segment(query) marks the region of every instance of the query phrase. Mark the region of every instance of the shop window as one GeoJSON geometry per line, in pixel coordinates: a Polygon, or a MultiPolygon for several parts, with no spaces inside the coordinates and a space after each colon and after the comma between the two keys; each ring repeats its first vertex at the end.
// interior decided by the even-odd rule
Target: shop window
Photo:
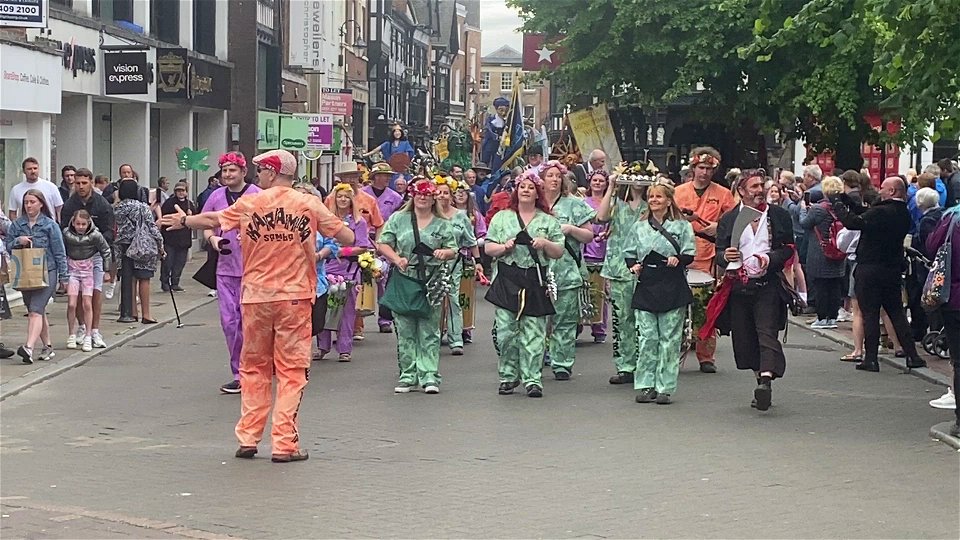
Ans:
{"type": "Polygon", "coordinates": [[[216,0],[193,0],[194,20],[194,50],[212,56],[216,54],[216,0]],[[196,24],[201,21],[203,24],[196,24]]]}
{"type": "Polygon", "coordinates": [[[179,2],[171,2],[155,1],[151,3],[151,30],[152,34],[162,41],[172,44],[179,44],[179,2]]]}
{"type": "Polygon", "coordinates": [[[508,91],[512,91],[514,82],[514,73],[501,73],[501,91],[507,92],[508,91]]]}

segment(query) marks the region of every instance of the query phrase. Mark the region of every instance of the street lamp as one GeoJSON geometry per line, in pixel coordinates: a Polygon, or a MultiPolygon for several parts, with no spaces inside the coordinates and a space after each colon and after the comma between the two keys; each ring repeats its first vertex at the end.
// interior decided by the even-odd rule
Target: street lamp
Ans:
{"type": "MultiPolygon", "coordinates": [[[[347,32],[347,25],[352,23],[355,37],[354,42],[352,46],[357,49],[365,49],[367,45],[362,36],[362,26],[354,19],[349,19],[342,24],[339,29],[339,34],[342,45],[349,46],[346,42],[347,32]]],[[[343,66],[344,61],[342,51],[339,56],[339,66],[343,66]]]]}

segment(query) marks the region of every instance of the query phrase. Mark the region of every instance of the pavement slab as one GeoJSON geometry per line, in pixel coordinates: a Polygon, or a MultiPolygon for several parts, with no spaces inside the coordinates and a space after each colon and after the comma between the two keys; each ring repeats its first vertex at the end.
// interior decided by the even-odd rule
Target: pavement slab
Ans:
{"type": "Polygon", "coordinates": [[[356,343],[352,362],[314,361],[301,409],[301,442],[312,456],[305,463],[271,464],[268,429],[257,460],[233,459],[239,398],[217,392],[230,375],[214,303],[190,314],[196,325],[178,329],[171,324],[3,401],[0,419],[0,503],[20,510],[21,519],[3,518],[3,537],[67,537],[59,528],[83,519],[83,529],[113,539],[110,527],[138,527],[129,536],[190,534],[240,538],[628,538],[651,537],[770,538],[960,538],[960,461],[955,450],[930,438],[929,426],[951,419],[949,412],[931,409],[926,402],[942,392],[939,386],[885,366],[878,374],[862,373],[837,360],[844,347],[799,327],[789,332],[787,377],[774,383],[774,406],[764,414],[750,408],[754,377],[734,369],[728,338],[720,340],[717,375],[701,374],[691,358],[684,365],[674,405],[635,404],[633,388],[606,383],[613,371],[610,344],[578,346],[572,381],[557,382],[544,370],[544,399],[497,395],[496,358],[489,337],[492,309],[482,304],[474,343],[461,358],[443,350],[441,394],[392,394],[396,373],[395,337],[368,328],[366,341],[356,343]]]}

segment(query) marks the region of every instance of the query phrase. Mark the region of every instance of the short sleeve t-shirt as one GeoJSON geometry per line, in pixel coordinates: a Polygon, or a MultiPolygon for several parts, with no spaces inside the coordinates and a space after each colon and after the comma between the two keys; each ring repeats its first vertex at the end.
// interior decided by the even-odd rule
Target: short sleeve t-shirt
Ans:
{"type": "Polygon", "coordinates": [[[325,207],[318,197],[301,193],[285,186],[276,186],[260,192],[256,197],[243,197],[220,214],[220,224],[224,231],[238,229],[243,263],[243,275],[241,290],[241,304],[249,304],[293,300],[315,299],[316,286],[316,247],[315,242],[317,231],[326,237],[334,237],[344,226],[343,222],[325,207]]]}
{"type": "MultiPolygon", "coordinates": [[[[417,276],[417,266],[421,259],[419,255],[414,255],[413,251],[417,244],[410,212],[401,211],[394,213],[384,226],[378,242],[389,246],[394,249],[399,256],[408,259],[408,267],[403,273],[410,276],[417,276]]],[[[454,230],[450,221],[444,218],[435,216],[425,229],[419,230],[420,241],[432,250],[443,249],[457,249],[457,245],[454,230]]],[[[425,267],[434,267],[445,262],[433,257],[424,257],[425,267]]]]}
{"type": "MultiPolygon", "coordinates": [[[[580,287],[587,278],[586,270],[582,262],[582,244],[571,236],[564,238],[565,246],[563,257],[556,259],[551,262],[558,289],[563,290],[580,287]],[[581,255],[580,263],[571,255],[570,250],[581,255]]],[[[567,224],[580,227],[588,224],[595,217],[596,212],[581,199],[569,195],[560,197],[554,205],[553,212],[561,224],[567,224]]]]}
{"type": "MultiPolygon", "coordinates": [[[[522,230],[516,212],[508,209],[498,212],[493,218],[487,232],[487,240],[500,244],[506,243],[509,239],[515,239],[517,235],[522,230]]],[[[562,243],[564,239],[559,222],[554,216],[538,211],[530,222],[526,224],[527,233],[533,238],[544,238],[557,243],[562,243]]],[[[533,268],[536,264],[530,253],[529,247],[525,245],[517,245],[512,251],[497,258],[497,261],[523,268],[533,268]]],[[[546,264],[548,260],[545,254],[541,252],[538,256],[541,265],[546,264]]],[[[496,276],[496,266],[494,266],[494,279],[496,276]]]]}
{"type": "MultiPolygon", "coordinates": [[[[218,258],[217,270],[218,274],[231,277],[241,277],[243,273],[242,256],[240,247],[241,241],[238,230],[226,231],[214,230],[214,234],[230,241],[228,248],[232,252],[228,255],[220,254],[218,258]]],[[[204,204],[202,212],[210,212],[221,211],[231,206],[229,203],[227,187],[221,187],[209,194],[204,204]]],[[[240,197],[247,197],[260,193],[260,188],[252,184],[245,184],[246,189],[240,197]]],[[[230,194],[235,196],[238,194],[230,194]]]]}
{"type": "Polygon", "coordinates": [[[28,190],[33,189],[37,189],[42,193],[51,212],[55,215],[55,209],[63,204],[61,194],[58,186],[48,180],[40,178],[36,182],[30,183],[25,180],[15,185],[11,190],[8,201],[8,210],[16,212],[19,217],[23,197],[28,190]]]}

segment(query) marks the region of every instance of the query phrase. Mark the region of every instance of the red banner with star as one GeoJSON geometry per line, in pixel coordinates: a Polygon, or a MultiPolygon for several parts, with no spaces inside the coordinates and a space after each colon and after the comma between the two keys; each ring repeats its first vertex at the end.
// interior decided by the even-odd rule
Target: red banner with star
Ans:
{"type": "Polygon", "coordinates": [[[522,67],[524,71],[537,71],[544,70],[551,71],[557,68],[560,64],[560,55],[562,50],[559,46],[549,43],[544,34],[540,33],[525,33],[523,37],[522,58],[522,67]]]}

